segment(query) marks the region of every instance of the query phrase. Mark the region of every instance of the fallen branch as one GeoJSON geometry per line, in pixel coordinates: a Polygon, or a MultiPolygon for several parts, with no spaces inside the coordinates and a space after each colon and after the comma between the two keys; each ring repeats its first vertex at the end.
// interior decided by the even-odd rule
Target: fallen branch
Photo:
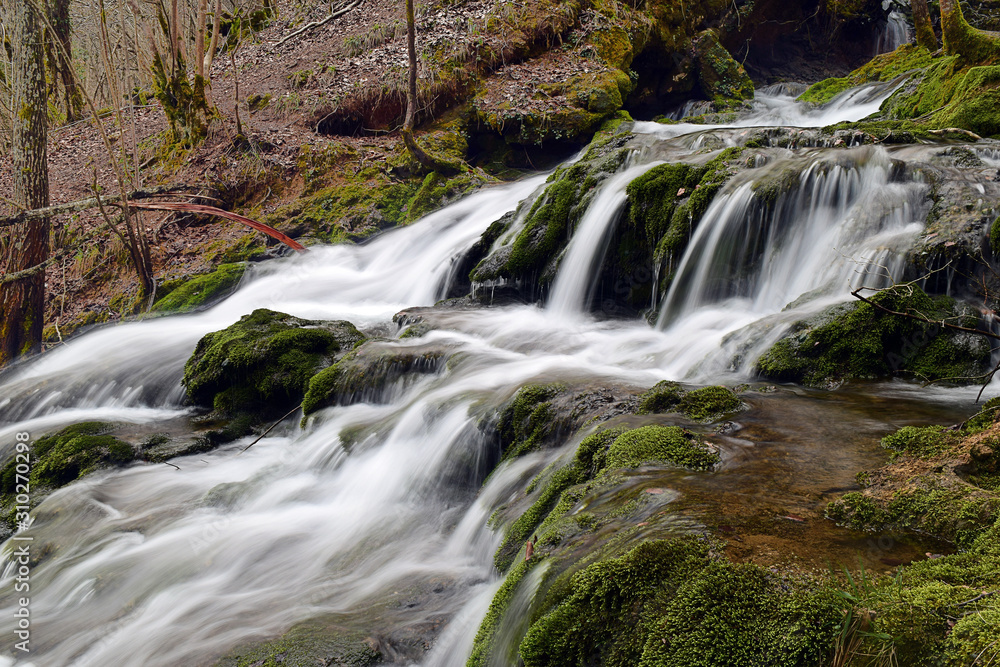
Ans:
{"type": "Polygon", "coordinates": [[[347,6],[330,14],[330,15],[323,19],[309,23],[298,30],[286,36],[277,42],[275,46],[279,46],[289,40],[310,30],[321,26],[345,14],[361,4],[361,0],[356,0],[347,6]]]}
{"type": "Polygon", "coordinates": [[[178,202],[138,203],[129,201],[125,204],[130,208],[134,208],[152,210],[179,211],[206,214],[221,217],[247,225],[272,237],[298,252],[306,252],[306,248],[299,243],[274,228],[241,215],[210,206],[178,202]]]}
{"type": "MultiPolygon", "coordinates": [[[[22,211],[13,215],[0,218],[0,227],[6,227],[37,220],[61,214],[85,210],[99,206],[100,202],[111,204],[126,200],[140,200],[180,192],[194,192],[203,189],[199,186],[177,185],[172,186],[162,186],[136,191],[124,197],[120,195],[98,198],[97,196],[71,202],[49,206],[44,208],[22,211]]],[[[204,197],[204,195],[194,195],[204,197]]]]}
{"type": "Polygon", "coordinates": [[[957,134],[965,136],[975,141],[982,140],[982,137],[968,130],[960,128],[956,128],[945,128],[933,130],[929,130],[929,133],[940,136],[948,134],[957,134]]]}

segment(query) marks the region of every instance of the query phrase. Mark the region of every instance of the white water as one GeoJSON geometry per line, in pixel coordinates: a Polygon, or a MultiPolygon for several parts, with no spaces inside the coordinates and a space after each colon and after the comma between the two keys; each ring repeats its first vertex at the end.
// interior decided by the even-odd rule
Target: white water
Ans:
{"type": "Polygon", "coordinates": [[[880,31],[877,39],[875,53],[878,54],[894,51],[898,47],[911,41],[911,32],[905,16],[899,11],[893,10],[888,15],[886,24],[880,31]]]}
{"type": "MultiPolygon", "coordinates": [[[[818,291],[808,306],[843,299],[855,260],[885,262],[912,236],[909,185],[888,184],[885,157],[880,151],[853,151],[844,166],[831,166],[821,153],[802,155],[805,186],[779,207],[783,214],[760,228],[761,260],[746,282],[720,291],[717,263],[741,258],[751,200],[747,183],[735,183],[716,200],[678,269],[686,291],[669,293],[661,330],[639,322],[600,322],[582,313],[598,253],[620,207],[628,180],[651,163],[607,180],[564,258],[549,310],[530,306],[448,312],[440,329],[398,345],[438,344],[456,353],[442,373],[400,387],[386,405],[361,404],[324,410],[304,431],[291,427],[239,454],[245,442],[173,461],[178,467],[143,465],[100,473],[52,494],[37,510],[37,523],[28,533],[40,558],[31,572],[32,660],[37,665],[161,666],[208,663],[243,642],[276,636],[300,620],[331,613],[350,629],[386,634],[401,628],[427,628],[450,618],[425,664],[463,665],[496,583],[491,558],[499,537],[485,526],[491,509],[515,496],[552,455],[531,454],[495,472],[481,491],[477,487],[495,445],[482,439],[475,422],[525,382],[576,378],[647,386],[662,378],[713,378],[729,364],[722,338],[775,313],[807,291],[818,291]],[[362,427],[369,435],[347,450],[339,443],[342,429],[362,427]]],[[[202,334],[224,327],[255,308],[267,307],[302,317],[350,320],[361,327],[385,328],[392,315],[404,307],[431,304],[443,295],[455,260],[487,226],[532,193],[544,180],[540,177],[487,190],[363,246],[336,246],[255,267],[237,294],[207,312],[100,329],[19,368],[0,384],[3,447],[10,451],[13,431],[28,430],[37,436],[66,424],[95,419],[156,425],[184,418],[179,380],[185,360],[202,334]]],[[[860,118],[874,101],[859,94],[842,98],[831,109],[809,110],[769,97],[747,127],[775,117],[826,124],[831,117],[860,118]]],[[[0,585],[0,647],[12,654],[15,596],[10,561],[0,585]]],[[[684,134],[713,128],[638,124],[637,130],[689,151],[684,134]]]]}

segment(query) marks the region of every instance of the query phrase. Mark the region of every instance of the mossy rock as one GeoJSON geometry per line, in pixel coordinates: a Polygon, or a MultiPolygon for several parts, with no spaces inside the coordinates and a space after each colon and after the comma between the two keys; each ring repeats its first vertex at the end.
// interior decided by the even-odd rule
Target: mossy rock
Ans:
{"type": "Polygon", "coordinates": [[[240,647],[216,663],[214,667],[313,667],[317,665],[326,665],[342,667],[368,667],[381,663],[383,658],[378,648],[378,642],[360,633],[347,630],[321,620],[302,622],[277,640],[240,647]]]}
{"type": "Polygon", "coordinates": [[[609,448],[607,455],[606,464],[609,469],[628,468],[635,468],[647,465],[676,465],[697,470],[709,469],[720,461],[719,455],[710,449],[703,440],[696,435],[679,427],[650,425],[626,431],[616,438],[609,448]]]}
{"type": "Polygon", "coordinates": [[[445,357],[445,351],[439,347],[430,346],[410,347],[401,347],[378,341],[368,341],[343,357],[335,364],[319,372],[310,379],[303,403],[303,413],[307,415],[325,406],[336,404],[348,404],[361,401],[379,401],[386,385],[409,374],[432,373],[437,371],[445,357]]]}
{"type": "Polygon", "coordinates": [[[661,413],[670,411],[677,406],[686,393],[679,383],[665,380],[659,382],[650,389],[639,396],[638,414],[661,413]]]}
{"type": "Polygon", "coordinates": [[[364,336],[348,321],[328,322],[304,320],[267,309],[259,309],[224,330],[208,334],[200,340],[192,356],[186,364],[183,382],[189,400],[194,404],[212,408],[220,415],[252,414],[261,419],[282,415],[302,401],[310,379],[320,370],[328,366],[342,354],[364,340],[364,336]]]}
{"type": "MultiPolygon", "coordinates": [[[[42,437],[33,442],[31,450],[32,462],[30,476],[31,487],[53,489],[61,487],[100,468],[126,465],[136,459],[137,451],[131,444],[111,435],[116,429],[116,425],[99,422],[83,422],[65,428],[53,434],[42,437]]],[[[5,496],[16,493],[17,483],[16,458],[8,462],[0,473],[0,494],[5,496]]]]}
{"type": "Polygon", "coordinates": [[[234,291],[238,285],[247,267],[246,263],[222,264],[213,272],[173,284],[164,285],[166,293],[157,300],[150,310],[154,312],[187,312],[209,305],[220,300],[234,291]]]}
{"type": "MultiPolygon", "coordinates": [[[[581,218],[599,183],[619,170],[625,162],[629,151],[626,145],[631,138],[629,119],[626,114],[616,116],[604,124],[588,147],[583,159],[569,166],[560,168],[551,176],[543,193],[532,204],[522,229],[511,243],[481,261],[469,275],[473,283],[501,279],[521,282],[529,296],[537,295],[537,287],[548,283],[554,276],[555,261],[568,239],[568,233],[581,218]]],[[[486,244],[486,235],[497,235],[492,227],[484,234],[483,243],[486,244]]]]}
{"type": "Polygon", "coordinates": [[[725,104],[735,101],[750,100],[754,95],[753,83],[744,69],[719,42],[717,33],[713,30],[706,30],[697,37],[695,49],[699,80],[703,91],[708,98],[718,103],[725,104]]]}
{"type": "Polygon", "coordinates": [[[548,385],[527,385],[521,388],[513,398],[500,409],[497,424],[503,457],[515,457],[538,448],[559,430],[557,416],[549,400],[564,390],[564,386],[557,384],[548,385]]]}
{"type": "Polygon", "coordinates": [[[705,422],[714,421],[727,414],[739,411],[743,406],[742,401],[732,390],[721,386],[711,386],[688,392],[681,397],[678,406],[679,411],[696,421],[705,422]]]}
{"type": "Polygon", "coordinates": [[[843,599],[834,592],[807,581],[780,577],[756,565],[716,562],[687,577],[649,630],[639,666],[671,665],[752,667],[763,664],[784,667],[821,664],[826,660],[843,616],[843,599]]]}
{"type": "MultiPolygon", "coordinates": [[[[873,379],[901,375],[925,381],[947,379],[956,384],[971,383],[988,368],[991,348],[984,337],[947,330],[941,327],[888,313],[868,303],[860,302],[834,307],[812,319],[794,324],[791,332],[769,349],[755,364],[757,371],[766,378],[826,388],[852,378],[873,379]]],[[[968,327],[977,325],[978,315],[947,297],[930,297],[916,286],[905,285],[881,291],[870,298],[873,302],[895,312],[918,312],[935,321],[945,320],[968,327]]]]}

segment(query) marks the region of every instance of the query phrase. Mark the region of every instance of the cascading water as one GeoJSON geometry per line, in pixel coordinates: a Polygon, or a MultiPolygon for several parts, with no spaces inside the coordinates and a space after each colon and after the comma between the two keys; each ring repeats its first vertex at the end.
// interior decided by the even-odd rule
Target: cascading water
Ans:
{"type": "MultiPolygon", "coordinates": [[[[435,647],[420,659],[428,665],[462,665],[497,584],[491,558],[500,538],[486,525],[489,514],[562,452],[534,453],[503,464],[478,488],[497,452],[475,424],[526,382],[574,379],[645,386],[666,378],[713,378],[730,364],[721,340],[761,321],[802,298],[795,314],[848,297],[846,288],[877,266],[893,274],[895,259],[917,231],[920,181],[896,181],[885,150],[861,149],[835,156],[794,155],[761,168],[759,176],[790,168],[801,175],[767,204],[754,189],[754,177],[732,183],[711,205],[679,265],[657,329],[640,322],[597,321],[583,314],[605,240],[621,210],[626,184],[665,154],[691,156],[717,127],[637,123],[636,131],[662,150],[651,150],[601,186],[562,260],[548,307],[516,306],[448,311],[435,331],[393,346],[437,345],[452,357],[439,373],[397,386],[383,403],[327,408],[302,429],[289,427],[241,453],[246,441],[172,461],[177,466],[143,465],[98,473],[53,493],[38,508],[30,534],[37,557],[31,568],[32,660],[36,665],[206,665],[241,643],[276,636],[304,618],[333,618],[345,630],[430,639],[435,647]]],[[[543,185],[540,177],[479,192],[407,228],[390,232],[363,246],[336,246],[255,267],[236,294],[206,312],[102,328],[7,373],[2,380],[0,442],[8,455],[17,431],[41,435],[64,425],[92,419],[140,424],[146,431],[192,429],[179,385],[183,365],[199,338],[262,306],[313,319],[346,319],[383,334],[392,315],[405,307],[431,304],[444,295],[455,261],[489,225],[543,185]]],[[[764,97],[759,112],[736,125],[747,127],[775,122],[815,126],[865,116],[890,87],[848,93],[823,110],[802,109],[788,98],[764,97]]],[[[0,591],[0,646],[11,655],[15,608],[13,542],[7,542],[0,591]]]]}
{"type": "Polygon", "coordinates": [[[904,14],[896,10],[892,10],[887,17],[886,24],[879,32],[877,39],[875,51],[876,55],[893,51],[902,45],[910,42],[911,38],[910,29],[904,14]]]}

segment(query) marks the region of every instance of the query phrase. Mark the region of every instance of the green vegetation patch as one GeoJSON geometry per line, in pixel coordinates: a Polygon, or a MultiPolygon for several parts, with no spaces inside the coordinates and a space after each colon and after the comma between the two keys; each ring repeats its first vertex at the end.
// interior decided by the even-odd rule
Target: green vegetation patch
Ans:
{"type": "Polygon", "coordinates": [[[211,273],[194,277],[174,285],[167,285],[166,294],[157,300],[151,308],[151,312],[187,312],[212,303],[221,299],[236,289],[247,267],[246,263],[222,264],[211,273]]]}
{"type": "Polygon", "coordinates": [[[607,456],[607,467],[611,469],[624,468],[634,468],[650,464],[671,464],[698,470],[708,469],[720,461],[719,455],[709,449],[704,441],[694,434],[679,427],[650,425],[627,431],[618,437],[610,446],[607,456]]]}
{"type": "Polygon", "coordinates": [[[515,457],[536,449],[558,426],[556,415],[549,401],[565,388],[557,383],[547,385],[527,385],[521,388],[511,401],[501,409],[497,426],[500,436],[503,457],[515,457]]]}

